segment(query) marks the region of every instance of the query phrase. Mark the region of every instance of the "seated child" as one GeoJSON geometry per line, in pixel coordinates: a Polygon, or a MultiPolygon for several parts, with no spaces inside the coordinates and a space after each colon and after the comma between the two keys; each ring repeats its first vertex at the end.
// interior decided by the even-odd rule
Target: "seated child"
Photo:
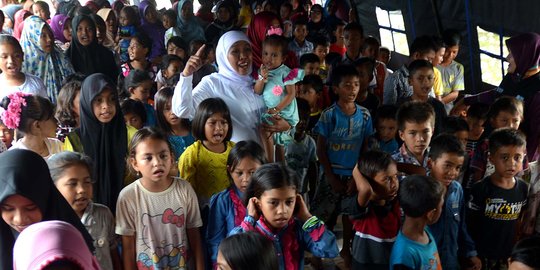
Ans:
{"type": "Polygon", "coordinates": [[[192,83],[194,89],[204,76],[208,75],[217,71],[216,67],[213,64],[215,60],[211,58],[215,53],[213,45],[209,44],[205,44],[203,40],[193,40],[189,45],[189,51],[191,56],[195,55],[200,48],[204,46],[201,62],[202,60],[203,64],[198,70],[193,73],[193,78],[192,83]]]}
{"type": "Polygon", "coordinates": [[[320,64],[321,62],[319,58],[316,54],[312,53],[307,53],[303,55],[302,55],[299,60],[300,64],[300,69],[301,67],[304,71],[305,75],[312,75],[312,74],[321,76],[320,75],[320,64]]]}
{"type": "Polygon", "coordinates": [[[323,83],[321,79],[318,75],[306,75],[300,84],[300,89],[298,95],[299,98],[305,99],[308,103],[310,107],[310,113],[309,118],[306,129],[308,133],[312,133],[313,129],[318,121],[320,116],[323,109],[321,105],[322,101],[321,97],[323,90],[323,83]]]}
{"type": "Polygon", "coordinates": [[[12,144],[14,137],[14,129],[10,129],[0,120],[0,140],[8,150],[12,145],[12,144]]]}
{"type": "Polygon", "coordinates": [[[441,262],[434,237],[427,226],[436,223],[440,216],[443,208],[445,188],[441,183],[428,176],[413,175],[406,177],[400,184],[399,195],[399,203],[405,215],[405,219],[402,228],[399,232],[391,252],[390,261],[390,270],[409,269],[442,269],[441,262]]]}
{"type": "Polygon", "coordinates": [[[138,130],[142,128],[145,124],[147,119],[146,111],[145,110],[144,105],[141,101],[132,99],[125,99],[120,103],[120,107],[126,124],[127,126],[131,126],[138,130]]]}
{"type": "Polygon", "coordinates": [[[309,102],[301,98],[296,98],[297,102],[299,117],[299,121],[296,127],[295,127],[294,140],[285,147],[285,158],[287,165],[297,173],[299,181],[298,192],[307,199],[306,193],[311,189],[313,192],[316,188],[316,181],[310,181],[317,179],[317,167],[316,144],[314,140],[310,135],[306,134],[310,111],[309,102]]]}
{"type": "Polygon", "coordinates": [[[374,116],[374,122],[376,133],[370,136],[368,142],[368,148],[371,150],[379,150],[391,154],[398,150],[399,145],[396,139],[397,132],[398,128],[396,116],[398,110],[396,106],[392,105],[383,105],[378,108],[374,116]]]}
{"type": "Polygon", "coordinates": [[[161,89],[165,87],[169,87],[174,88],[179,80],[180,73],[184,67],[184,63],[182,59],[176,55],[171,55],[169,54],[162,57],[161,63],[160,70],[157,76],[156,75],[157,89],[161,89]],[[157,79],[161,76],[161,80],[157,79]]]}
{"type": "Polygon", "coordinates": [[[151,90],[154,84],[153,79],[149,76],[148,72],[136,69],[134,69],[129,72],[129,75],[125,78],[124,83],[124,95],[127,95],[130,99],[137,100],[143,103],[146,115],[146,121],[143,123],[147,126],[155,126],[156,122],[155,111],[152,105],[149,104],[151,90]]]}
{"type": "Polygon", "coordinates": [[[467,223],[469,227],[469,232],[476,244],[478,255],[482,261],[483,269],[506,269],[507,259],[510,255],[516,238],[519,233],[517,226],[522,216],[522,209],[527,203],[527,197],[528,189],[527,184],[516,176],[521,170],[526,151],[526,138],[520,131],[509,128],[502,128],[494,131],[489,137],[489,159],[495,167],[493,173],[474,184],[470,192],[470,197],[467,207],[467,223]]]}
{"type": "MultiPolygon", "coordinates": [[[[391,59],[391,52],[387,47],[381,46],[380,48],[379,46],[379,51],[377,55],[377,60],[383,63],[384,63],[387,67],[391,59]]],[[[389,73],[392,73],[392,71],[389,71],[389,73]]]]}
{"type": "Polygon", "coordinates": [[[380,43],[378,39],[372,36],[367,36],[364,40],[361,51],[361,56],[369,58],[375,60],[372,79],[370,82],[370,88],[377,97],[381,100],[383,99],[384,87],[384,82],[386,78],[389,74],[385,64],[377,59],[378,58],[380,43]]]}
{"type": "Polygon", "coordinates": [[[352,269],[388,270],[389,266],[390,253],[400,227],[401,219],[401,212],[397,198],[397,194],[399,186],[396,164],[388,153],[377,151],[368,151],[362,154],[353,172],[353,176],[358,194],[349,201],[349,215],[352,219],[353,227],[356,232],[352,243],[352,269]]]}
{"type": "Polygon", "coordinates": [[[138,17],[137,11],[134,7],[130,6],[124,6],[120,12],[119,19],[119,23],[118,34],[115,42],[119,44],[118,49],[119,47],[120,62],[124,63],[129,61],[128,48],[130,45],[131,38],[137,33],[138,17]]]}
{"type": "Polygon", "coordinates": [[[449,116],[444,119],[442,133],[450,134],[456,137],[464,147],[466,147],[468,138],[469,138],[469,127],[466,121],[463,119],[459,117],[453,116],[449,116]]]}
{"type": "Polygon", "coordinates": [[[114,217],[109,208],[104,205],[92,202],[93,188],[93,180],[91,176],[92,168],[92,163],[90,158],[86,155],[75,152],[69,152],[65,151],[54,155],[47,160],[52,179],[56,187],[73,209],[94,240],[94,244],[97,259],[102,269],[120,269],[120,258],[117,247],[117,238],[114,231],[114,217]]]}
{"type": "Polygon", "coordinates": [[[340,55],[340,57],[343,57],[346,51],[346,47],[345,47],[343,35],[345,26],[346,24],[343,20],[339,20],[332,30],[332,40],[329,48],[329,52],[332,53],[336,53],[340,55]]]}
{"type": "Polygon", "coordinates": [[[320,65],[320,70],[319,74],[323,80],[324,81],[326,81],[328,76],[328,68],[329,68],[326,62],[326,57],[329,52],[329,48],[330,44],[327,38],[325,37],[319,37],[321,36],[317,37],[313,40],[314,49],[313,47],[313,53],[318,56],[320,65]]]}
{"type": "Polygon", "coordinates": [[[298,60],[304,54],[313,52],[314,47],[312,42],[305,40],[308,34],[307,25],[307,20],[301,17],[300,17],[293,21],[293,38],[288,45],[288,49],[294,53],[298,60]]]}
{"type": "Polygon", "coordinates": [[[468,233],[465,222],[465,200],[462,187],[456,180],[460,173],[466,156],[466,152],[463,144],[454,136],[450,134],[441,134],[433,139],[430,145],[429,160],[430,176],[445,186],[444,204],[442,211],[441,216],[437,222],[429,226],[438,248],[441,260],[442,269],[455,270],[460,269],[459,264],[460,258],[466,258],[467,270],[471,267],[476,267],[473,269],[481,269],[481,262],[477,255],[474,243],[468,233]]]}
{"type": "Polygon", "coordinates": [[[401,105],[398,110],[397,115],[398,132],[400,139],[404,142],[398,150],[392,154],[392,157],[396,162],[410,164],[426,168],[428,159],[428,147],[432,137],[435,119],[433,107],[429,104],[424,102],[416,102],[407,102],[401,105]]]}
{"type": "Polygon", "coordinates": [[[467,142],[467,150],[471,157],[475,151],[481,137],[484,132],[484,124],[487,119],[488,106],[480,103],[476,103],[471,105],[470,105],[467,111],[466,117],[466,121],[469,127],[469,136],[467,142]]]}
{"type": "Polygon", "coordinates": [[[433,134],[436,135],[440,133],[442,129],[444,119],[447,115],[444,105],[438,100],[430,95],[434,81],[434,70],[433,65],[426,60],[415,60],[408,66],[409,74],[408,82],[412,89],[412,96],[403,98],[402,101],[414,101],[427,102],[433,107],[435,114],[435,125],[433,134]]]}
{"type": "Polygon", "coordinates": [[[181,36],[181,33],[177,26],[177,16],[176,12],[172,9],[168,9],[163,12],[162,16],[162,20],[163,26],[166,30],[164,37],[164,44],[168,44],[168,42],[172,37],[177,36],[181,36]]]}
{"type": "Polygon", "coordinates": [[[360,82],[360,89],[358,95],[357,93],[356,102],[357,104],[368,109],[371,114],[374,114],[378,107],[380,103],[379,98],[374,94],[370,92],[370,83],[374,77],[374,71],[375,61],[372,59],[366,57],[362,57],[355,61],[354,65],[357,70],[359,74],[360,82]]]}

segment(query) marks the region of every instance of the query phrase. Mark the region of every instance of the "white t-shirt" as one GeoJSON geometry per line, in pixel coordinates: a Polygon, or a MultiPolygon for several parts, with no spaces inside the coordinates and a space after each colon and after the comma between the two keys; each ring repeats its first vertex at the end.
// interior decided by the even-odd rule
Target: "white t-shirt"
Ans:
{"type": "MultiPolygon", "coordinates": [[[[63,143],[57,139],[53,138],[48,138],[44,141],[47,147],[49,154],[48,156],[44,157],[42,157],[46,160],[51,156],[57,153],[59,153],[63,151],[63,143]]],[[[12,144],[12,145],[9,149],[9,150],[16,149],[21,149],[30,150],[22,141],[22,139],[19,139],[19,140],[12,144]]]]}
{"type": "Polygon", "coordinates": [[[196,194],[190,184],[184,180],[174,180],[169,188],[161,192],[152,192],[145,189],[139,179],[122,189],[119,195],[116,212],[117,216],[115,232],[120,235],[135,236],[135,244],[137,264],[158,269],[172,268],[189,269],[192,264],[188,252],[190,248],[187,235],[187,229],[201,227],[202,225],[196,194]]]}
{"type": "MultiPolygon", "coordinates": [[[[29,74],[25,73],[25,81],[22,85],[16,86],[3,86],[0,90],[0,100],[6,96],[12,93],[17,92],[21,92],[34,95],[39,95],[43,97],[48,98],[47,91],[42,79],[36,76],[29,74]]],[[[3,84],[4,78],[1,74],[0,77],[0,85],[3,84]]]]}

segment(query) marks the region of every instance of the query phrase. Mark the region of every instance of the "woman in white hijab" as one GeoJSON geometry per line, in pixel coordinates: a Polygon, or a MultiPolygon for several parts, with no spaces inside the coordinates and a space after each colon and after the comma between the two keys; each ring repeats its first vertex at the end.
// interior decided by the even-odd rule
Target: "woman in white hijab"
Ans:
{"type": "Polygon", "coordinates": [[[239,31],[229,31],[220,38],[216,48],[216,60],[220,71],[204,77],[196,87],[192,90],[192,74],[201,67],[204,61],[204,46],[199,49],[195,55],[190,57],[181,75],[180,80],[175,89],[172,101],[172,109],[174,114],[180,118],[187,118],[192,119],[200,102],[208,98],[217,97],[223,99],[229,108],[234,128],[231,141],[236,142],[244,140],[254,140],[260,143],[258,128],[259,124],[269,132],[278,132],[290,129],[290,125],[284,120],[276,116],[273,125],[260,124],[260,115],[267,110],[261,96],[253,92],[252,63],[252,52],[249,40],[245,34],[239,31]]]}

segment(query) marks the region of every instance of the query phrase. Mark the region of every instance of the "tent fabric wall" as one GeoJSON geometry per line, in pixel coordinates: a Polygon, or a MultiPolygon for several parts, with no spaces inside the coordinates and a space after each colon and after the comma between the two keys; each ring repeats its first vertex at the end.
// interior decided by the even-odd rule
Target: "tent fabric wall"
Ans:
{"type": "Polygon", "coordinates": [[[540,21],[537,16],[540,9],[540,1],[536,0],[504,1],[482,0],[351,0],[358,11],[359,21],[364,27],[366,35],[372,35],[380,39],[379,29],[375,11],[376,6],[386,10],[401,10],[403,14],[409,45],[414,38],[412,28],[416,36],[440,34],[436,16],[433,9],[433,4],[439,14],[440,28],[445,29],[453,28],[459,30],[462,36],[462,41],[459,54],[456,60],[465,66],[465,83],[467,92],[475,92],[485,88],[481,80],[480,59],[478,39],[476,27],[479,26],[486,30],[497,33],[502,30],[505,35],[512,35],[524,32],[540,32],[540,21]]]}

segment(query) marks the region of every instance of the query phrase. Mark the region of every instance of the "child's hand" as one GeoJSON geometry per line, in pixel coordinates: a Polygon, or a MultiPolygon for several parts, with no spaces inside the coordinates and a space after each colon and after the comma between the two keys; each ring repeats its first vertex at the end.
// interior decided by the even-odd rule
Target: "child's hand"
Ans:
{"type": "Polygon", "coordinates": [[[480,259],[476,256],[475,257],[471,257],[467,258],[467,262],[466,260],[467,265],[466,269],[469,270],[478,270],[482,269],[482,263],[480,259]]]}
{"type": "Polygon", "coordinates": [[[247,214],[255,219],[256,222],[259,218],[259,216],[257,204],[258,199],[256,197],[252,197],[251,199],[250,197],[247,207],[247,214]]]}
{"type": "Polygon", "coordinates": [[[300,220],[304,222],[311,218],[312,216],[309,211],[307,207],[301,194],[297,194],[296,196],[296,200],[295,209],[296,213],[295,216],[300,220]]]}
{"type": "Polygon", "coordinates": [[[186,77],[191,75],[199,69],[200,69],[203,64],[203,61],[202,56],[204,52],[206,45],[202,45],[195,54],[189,58],[182,73],[183,76],[186,77]]]}
{"type": "Polygon", "coordinates": [[[260,74],[262,78],[265,81],[263,82],[267,82],[268,78],[268,69],[263,63],[260,68],[260,74]]]}

